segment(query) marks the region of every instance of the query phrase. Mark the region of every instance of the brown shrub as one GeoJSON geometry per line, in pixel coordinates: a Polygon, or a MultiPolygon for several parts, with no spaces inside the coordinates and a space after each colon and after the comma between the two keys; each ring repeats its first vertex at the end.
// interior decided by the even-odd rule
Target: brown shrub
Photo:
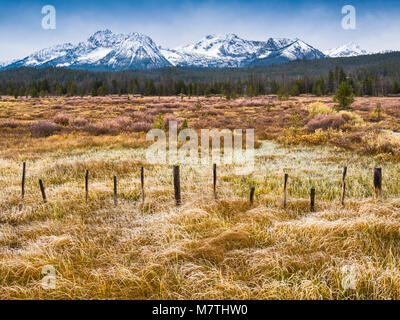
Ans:
{"type": "Polygon", "coordinates": [[[306,127],[308,131],[312,132],[318,129],[326,130],[330,128],[334,129],[338,129],[340,127],[345,124],[345,120],[343,119],[342,115],[338,114],[334,114],[332,115],[318,115],[307,123],[306,127]]]}
{"type": "Polygon", "coordinates": [[[87,126],[88,122],[88,120],[85,120],[87,119],[80,117],[78,117],[71,120],[71,125],[75,128],[82,128],[86,126],[87,126]]]}
{"type": "Polygon", "coordinates": [[[171,113],[172,111],[167,108],[163,107],[158,107],[148,110],[148,114],[156,115],[161,114],[171,113]]]}
{"type": "Polygon", "coordinates": [[[146,132],[151,129],[152,125],[151,123],[145,122],[136,122],[132,124],[130,128],[131,128],[132,131],[137,132],[146,132]]]}
{"type": "Polygon", "coordinates": [[[32,136],[39,137],[45,137],[53,135],[59,129],[56,123],[53,122],[48,120],[41,120],[31,124],[30,129],[32,136]]]}
{"type": "Polygon", "coordinates": [[[202,107],[198,112],[203,115],[207,116],[208,115],[218,115],[223,113],[222,111],[218,110],[208,107],[202,107]]]}
{"type": "Polygon", "coordinates": [[[64,126],[68,126],[70,124],[71,120],[71,116],[67,114],[63,113],[58,113],[53,119],[53,121],[57,124],[64,126]]]}
{"type": "Polygon", "coordinates": [[[156,118],[155,115],[149,114],[150,113],[138,112],[134,112],[131,116],[135,121],[136,122],[144,122],[153,123],[156,118]]]}
{"type": "Polygon", "coordinates": [[[117,134],[123,131],[128,131],[131,124],[131,120],[127,117],[117,117],[117,118],[100,122],[94,123],[96,124],[91,124],[86,127],[86,130],[90,133],[96,135],[113,134],[117,134]]]}
{"type": "Polygon", "coordinates": [[[0,128],[9,128],[14,129],[18,127],[19,125],[20,127],[20,123],[16,121],[13,119],[8,119],[6,120],[5,120],[1,122],[0,123],[0,128]]]}

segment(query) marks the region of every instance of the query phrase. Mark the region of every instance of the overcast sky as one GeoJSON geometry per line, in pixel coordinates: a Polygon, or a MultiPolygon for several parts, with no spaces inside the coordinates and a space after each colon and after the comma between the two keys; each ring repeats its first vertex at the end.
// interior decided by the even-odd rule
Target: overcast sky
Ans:
{"type": "Polygon", "coordinates": [[[0,0],[0,61],[24,57],[37,50],[57,44],[68,42],[76,43],[86,39],[97,30],[107,28],[116,33],[140,32],[150,36],[159,46],[174,47],[195,42],[208,34],[233,33],[250,40],[264,40],[270,37],[278,37],[299,38],[321,50],[339,46],[354,41],[369,51],[378,51],[386,49],[400,49],[400,1],[372,1],[368,0],[350,1],[335,0],[323,1],[265,0],[207,1],[147,0],[111,1],[99,0],[79,1],[75,0],[17,1],[0,0]],[[357,22],[355,30],[344,30],[341,25],[342,15],[341,10],[344,5],[353,5],[356,9],[357,22]],[[42,30],[41,22],[43,17],[41,10],[44,5],[53,5],[56,9],[56,30],[42,30]]]}

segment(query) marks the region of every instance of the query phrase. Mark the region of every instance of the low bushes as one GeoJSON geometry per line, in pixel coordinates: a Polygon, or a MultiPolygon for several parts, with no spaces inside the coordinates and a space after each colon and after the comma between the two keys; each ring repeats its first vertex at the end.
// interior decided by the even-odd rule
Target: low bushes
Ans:
{"type": "Polygon", "coordinates": [[[0,128],[6,128],[15,129],[21,125],[21,124],[13,119],[7,119],[7,120],[0,122],[0,128]]]}
{"type": "Polygon", "coordinates": [[[41,120],[35,122],[31,124],[30,129],[32,136],[39,137],[45,137],[53,135],[55,132],[59,130],[57,124],[52,121],[46,120],[41,120]]]}
{"type": "Polygon", "coordinates": [[[345,122],[345,121],[341,114],[323,115],[321,114],[316,116],[307,123],[306,127],[308,131],[313,132],[318,129],[326,130],[331,128],[332,129],[337,129],[346,123],[345,122]]]}
{"type": "Polygon", "coordinates": [[[88,125],[88,120],[85,120],[87,119],[80,117],[78,117],[71,120],[71,126],[74,128],[82,128],[88,125]]]}
{"type": "Polygon", "coordinates": [[[67,114],[63,113],[58,113],[53,119],[53,121],[57,124],[64,126],[68,126],[70,124],[71,120],[71,116],[67,114]]]}

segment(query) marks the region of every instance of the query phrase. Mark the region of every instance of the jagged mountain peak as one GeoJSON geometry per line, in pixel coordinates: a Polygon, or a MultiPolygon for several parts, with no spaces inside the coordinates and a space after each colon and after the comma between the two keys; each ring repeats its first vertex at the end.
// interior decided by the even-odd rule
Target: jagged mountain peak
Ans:
{"type": "Polygon", "coordinates": [[[234,33],[218,34],[211,34],[204,37],[195,43],[173,49],[162,48],[157,46],[151,38],[146,35],[135,32],[124,34],[117,34],[108,29],[103,29],[94,33],[85,41],[75,44],[67,43],[40,50],[22,59],[16,60],[11,63],[0,64],[0,69],[24,66],[39,67],[53,66],[95,70],[114,70],[159,68],[169,66],[207,67],[245,67],[259,65],[277,64],[299,59],[319,59],[326,56],[339,57],[367,54],[369,53],[353,42],[335,49],[329,50],[324,53],[298,38],[268,38],[264,41],[247,40],[234,33]]]}
{"type": "Polygon", "coordinates": [[[356,56],[372,54],[366,50],[361,48],[359,45],[354,42],[350,42],[346,44],[332,49],[326,50],[325,49],[324,54],[329,57],[345,57],[356,56]]]}
{"type": "Polygon", "coordinates": [[[69,43],[55,46],[41,50],[23,59],[17,61],[7,66],[7,68],[25,66],[43,67],[50,66],[102,70],[119,70],[136,68],[145,69],[164,67],[171,65],[162,54],[151,38],[145,35],[134,32],[127,34],[114,34],[110,29],[106,29],[95,32],[87,40],[76,45],[69,43]]]}

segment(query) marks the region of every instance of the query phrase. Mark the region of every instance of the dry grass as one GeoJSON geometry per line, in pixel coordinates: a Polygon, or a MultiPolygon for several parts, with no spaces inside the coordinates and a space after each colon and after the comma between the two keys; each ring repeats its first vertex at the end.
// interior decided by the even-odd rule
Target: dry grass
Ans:
{"type": "MultiPolygon", "coordinates": [[[[272,96],[250,100],[240,99],[230,102],[220,98],[201,98],[202,110],[193,109],[198,99],[158,98],[107,97],[103,98],[79,98],[18,100],[2,99],[0,113],[4,121],[11,116],[17,124],[0,126],[0,171],[0,299],[330,299],[400,299],[400,293],[400,206],[399,167],[390,150],[364,151],[354,142],[345,149],[344,143],[333,148],[335,142],[360,132],[362,139],[370,127],[397,130],[397,117],[392,99],[380,99],[385,115],[381,123],[369,123],[366,108],[375,100],[363,98],[356,101],[355,113],[365,120],[364,128],[354,123],[345,131],[326,130],[309,133],[292,127],[293,110],[297,110],[303,127],[309,120],[307,105],[318,99],[310,97],[293,99],[280,103],[272,96]],[[79,128],[87,126],[85,119],[91,124],[129,117],[133,119],[147,116],[146,110],[162,103],[179,120],[188,119],[189,126],[194,127],[208,120],[207,126],[230,124],[247,127],[252,121],[260,137],[280,138],[276,131],[296,145],[282,145],[265,140],[256,151],[256,170],[250,174],[238,174],[236,166],[218,166],[218,202],[212,199],[212,167],[181,166],[183,204],[179,209],[174,207],[171,165],[147,165],[144,155],[146,144],[143,134],[126,130],[97,136],[79,128]],[[54,136],[34,137],[28,132],[31,124],[41,120],[51,120],[59,114],[69,114],[54,136]],[[378,166],[383,168],[383,199],[378,202],[372,200],[372,169],[378,166]],[[42,267],[46,265],[55,265],[57,272],[57,289],[45,290],[41,287],[42,267]],[[341,167],[348,165],[348,194],[345,208],[339,206],[341,167]],[[24,208],[20,202],[21,161],[27,161],[27,182],[24,208]],[[355,270],[356,290],[343,289],[344,267],[355,270]],[[282,186],[284,172],[289,173],[289,200],[287,209],[282,208],[282,186]],[[146,203],[141,205],[139,167],[145,166],[146,203]],[[316,213],[309,212],[308,193],[311,186],[317,189],[316,213]],[[86,169],[90,170],[90,193],[88,206],[84,201],[84,175],[86,169]],[[119,205],[115,207],[112,201],[112,178],[118,175],[119,205]],[[49,203],[43,206],[37,181],[43,178],[49,203]],[[256,185],[256,200],[252,208],[247,201],[250,185],[256,185]],[[219,111],[211,116],[202,115],[204,109],[219,111]],[[80,119],[81,126],[73,126],[74,119],[80,119]],[[276,103],[268,110],[263,106],[267,103],[276,103]]],[[[382,139],[380,147],[390,139],[392,146],[397,146],[397,140],[390,133],[372,132],[382,139]]]]}

